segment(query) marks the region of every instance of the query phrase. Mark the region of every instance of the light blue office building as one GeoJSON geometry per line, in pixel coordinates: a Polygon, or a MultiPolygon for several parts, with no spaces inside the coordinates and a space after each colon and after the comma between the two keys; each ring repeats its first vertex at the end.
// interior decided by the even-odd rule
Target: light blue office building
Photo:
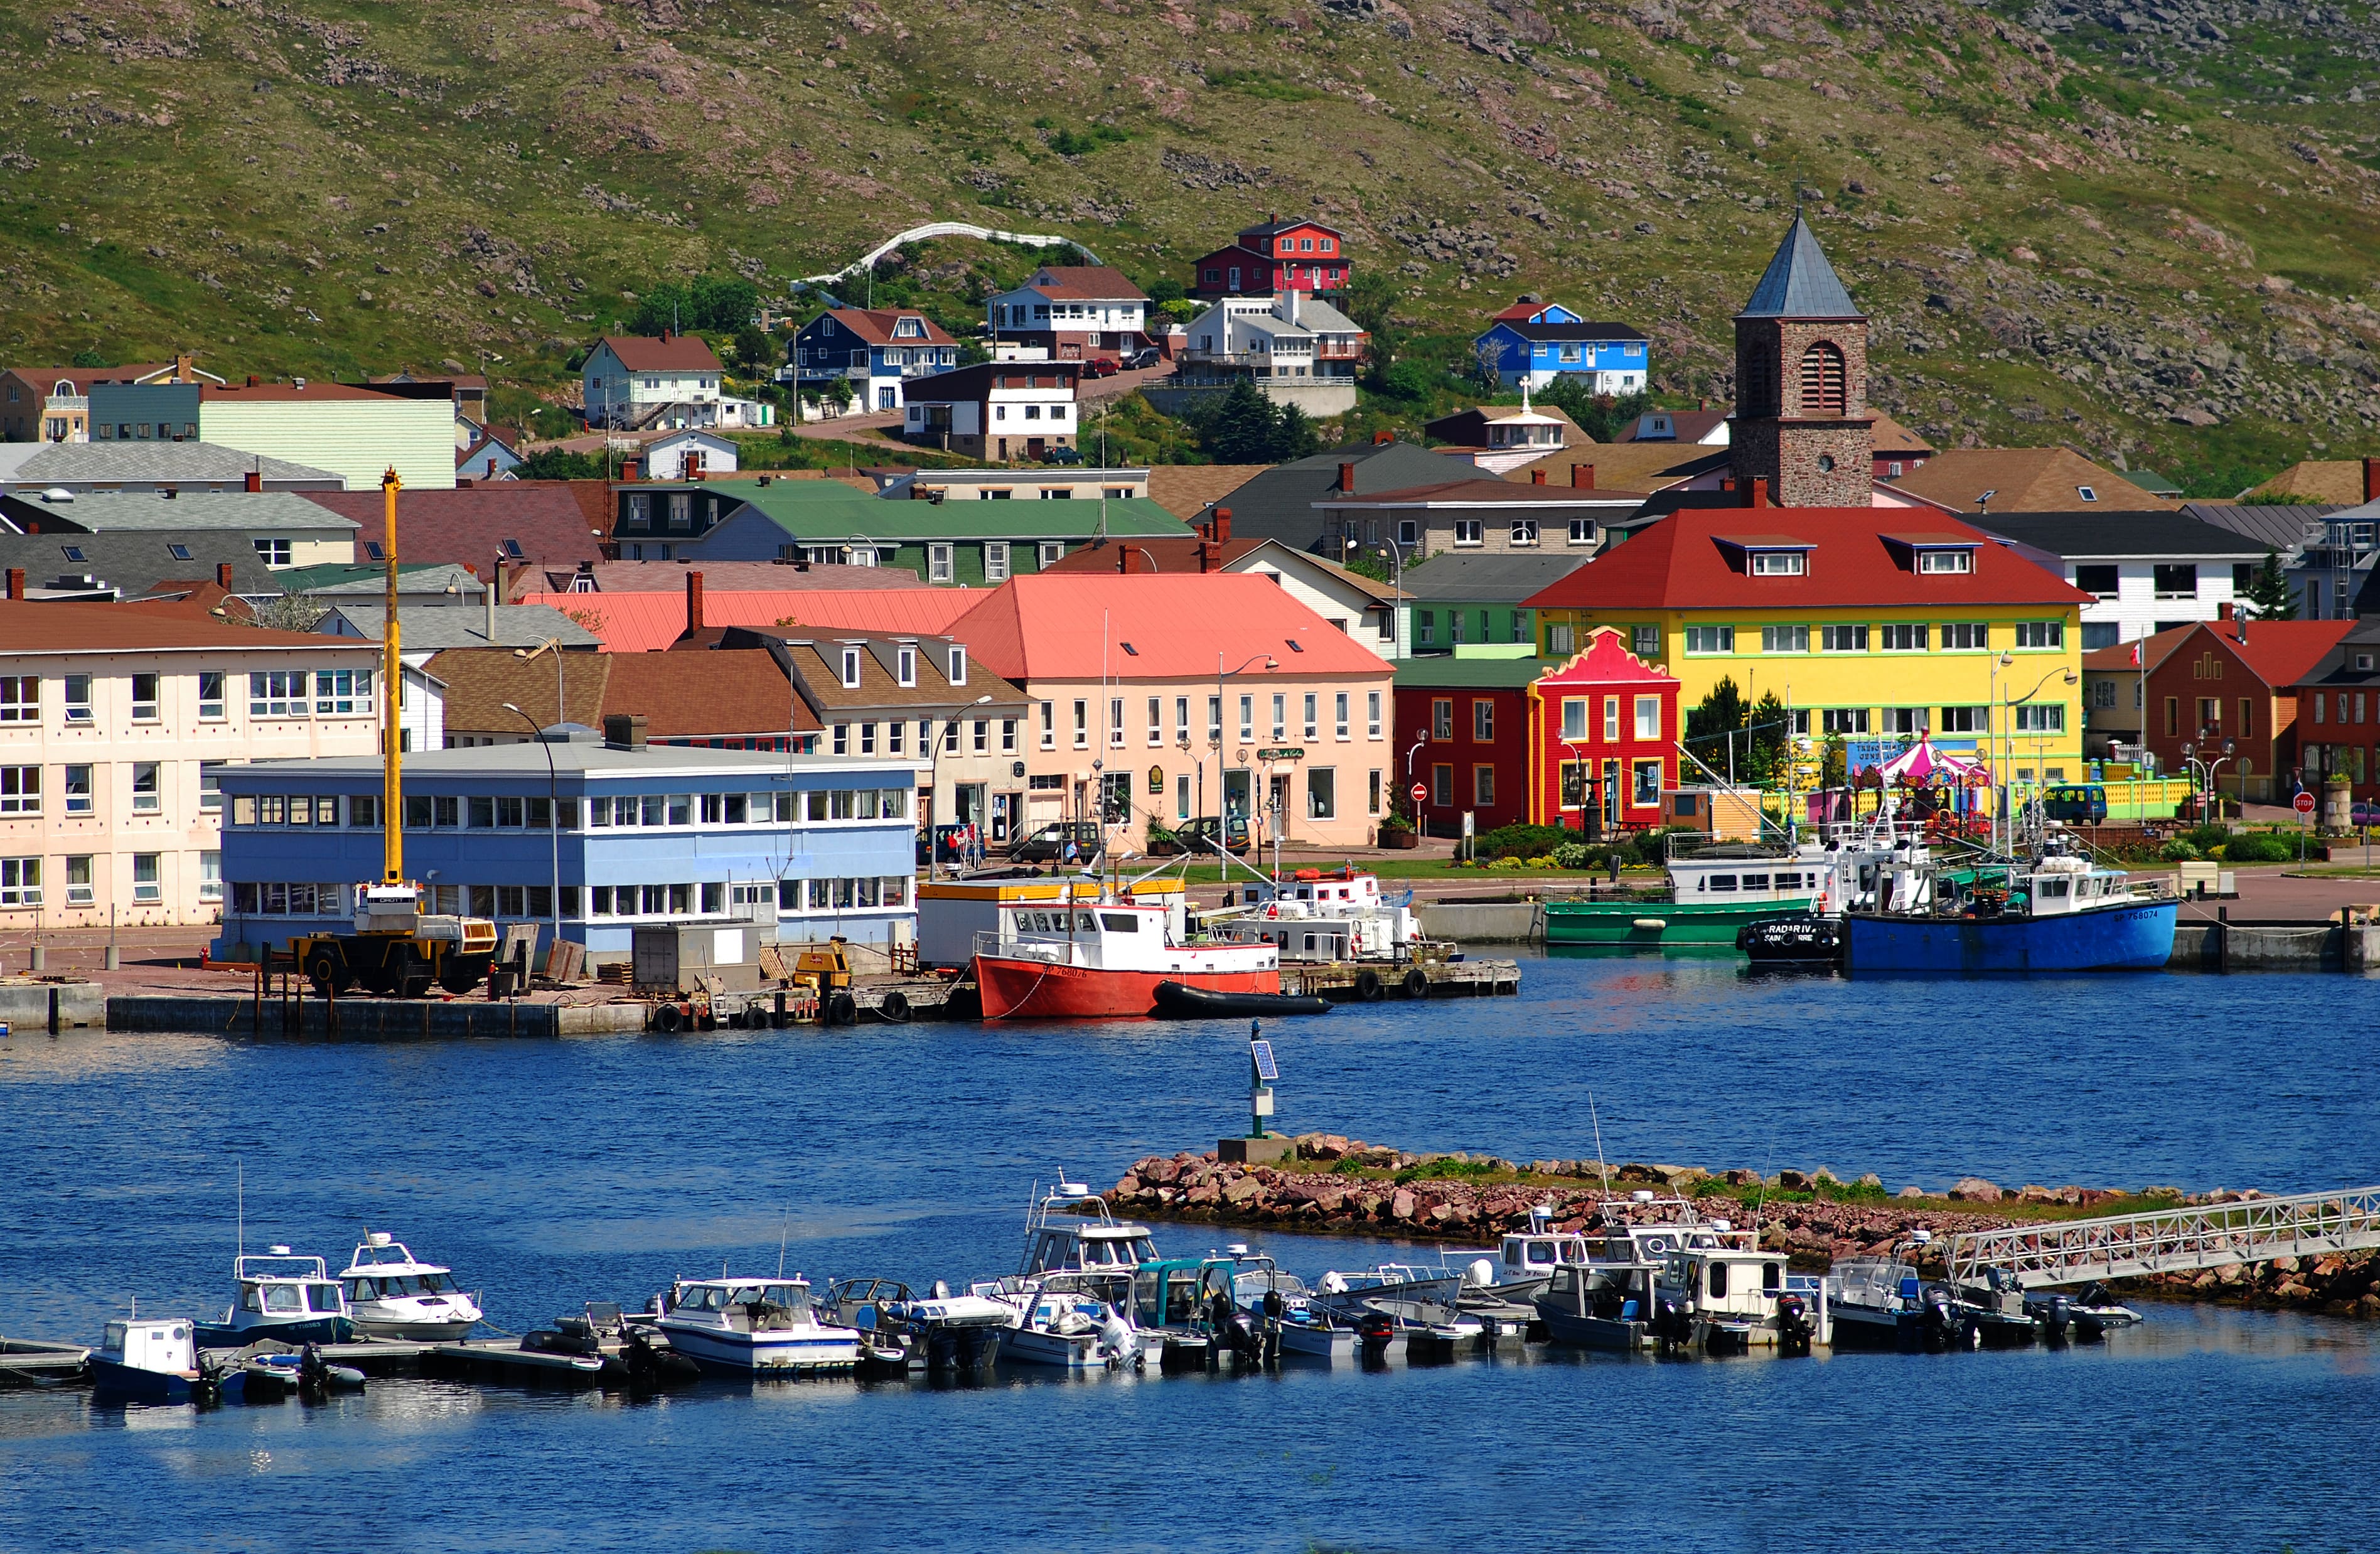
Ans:
{"type": "MultiPolygon", "coordinates": [[[[591,964],[627,959],[634,928],[671,922],[760,925],[763,940],[914,941],[915,769],[905,763],[650,745],[623,729],[613,742],[578,728],[550,730],[536,743],[408,753],[403,771],[406,875],[428,889],[428,909],[515,922],[552,922],[558,859],[562,937],[586,944],[591,964]]],[[[377,757],[258,761],[222,769],[225,915],[215,957],[253,960],[258,946],[351,924],[356,887],[380,878],[382,766],[377,757]]]]}

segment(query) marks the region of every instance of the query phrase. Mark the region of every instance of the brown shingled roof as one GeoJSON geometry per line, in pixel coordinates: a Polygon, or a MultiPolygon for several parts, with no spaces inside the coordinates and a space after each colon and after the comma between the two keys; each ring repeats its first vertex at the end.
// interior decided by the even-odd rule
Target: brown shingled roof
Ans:
{"type": "MultiPolygon", "coordinates": [[[[565,721],[600,728],[605,714],[643,714],[649,738],[728,738],[816,731],[820,725],[791,690],[783,672],[764,648],[645,655],[562,654],[561,703],[565,721]]],[[[555,722],[557,679],[551,655],[525,661],[508,650],[464,649],[443,651],[430,661],[427,671],[446,683],[444,719],[450,732],[526,734],[522,720],[503,705],[514,702],[542,724],[555,722]]]]}
{"type": "Polygon", "coordinates": [[[721,364],[706,342],[698,336],[679,334],[658,337],[604,335],[601,338],[629,370],[722,370],[721,364]]]}
{"type": "Polygon", "coordinates": [[[123,603],[0,601],[0,654],[132,651],[174,650],[302,649],[335,652],[362,647],[379,651],[378,643],[345,642],[318,634],[263,629],[226,624],[199,613],[185,602],[123,603]]]}
{"type": "Polygon", "coordinates": [[[1084,265],[1080,266],[1044,266],[1026,282],[1026,286],[1053,298],[1075,300],[1135,299],[1148,301],[1147,294],[1119,270],[1111,266],[1084,265]]]}
{"type": "Polygon", "coordinates": [[[1893,483],[1895,489],[1961,513],[2070,512],[2092,505],[2114,511],[2178,510],[2179,503],[2155,496],[2112,471],[2063,446],[2028,448],[1961,448],[1942,451],[1893,483]],[[2093,492],[2095,504],[2079,495],[2083,487],[2093,492]],[[1978,498],[1986,491],[1993,492],[1987,504],[1979,504],[1978,498]]]}
{"type": "Polygon", "coordinates": [[[1159,465],[1149,468],[1148,497],[1177,517],[1189,521],[1200,518],[1210,505],[1228,502],[1229,493],[1273,467],[1263,465],[1159,465]]]}

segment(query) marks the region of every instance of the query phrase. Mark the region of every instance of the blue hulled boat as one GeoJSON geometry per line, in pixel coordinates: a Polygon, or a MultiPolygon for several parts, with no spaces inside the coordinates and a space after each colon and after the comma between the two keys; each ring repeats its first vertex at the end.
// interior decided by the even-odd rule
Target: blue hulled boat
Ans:
{"type": "Polygon", "coordinates": [[[1900,973],[1965,975],[2158,969],[2169,963],[2180,902],[2155,887],[2137,887],[2122,870],[2095,867],[2082,857],[2051,853],[2031,863],[1955,868],[1925,862],[1906,865],[1909,877],[1878,896],[1894,907],[1846,913],[1842,931],[1845,969],[1853,976],[1900,973]]]}

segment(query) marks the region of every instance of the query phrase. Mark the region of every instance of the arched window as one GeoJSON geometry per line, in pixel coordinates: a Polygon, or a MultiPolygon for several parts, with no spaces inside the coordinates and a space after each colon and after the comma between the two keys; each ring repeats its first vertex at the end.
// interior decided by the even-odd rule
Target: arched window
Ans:
{"type": "Polygon", "coordinates": [[[1742,368],[1743,382],[1741,387],[1741,398],[1747,413],[1757,416],[1774,413],[1777,398],[1776,358],[1767,342],[1754,342],[1744,353],[1742,368]]]}
{"type": "Polygon", "coordinates": [[[1846,410],[1844,355],[1831,342],[1818,341],[1806,349],[1801,359],[1800,406],[1802,415],[1842,415],[1846,410]]]}

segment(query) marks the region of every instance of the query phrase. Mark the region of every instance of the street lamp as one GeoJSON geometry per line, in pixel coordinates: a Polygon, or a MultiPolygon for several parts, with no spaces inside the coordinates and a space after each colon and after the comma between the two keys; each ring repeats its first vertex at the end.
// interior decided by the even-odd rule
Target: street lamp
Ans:
{"type": "MultiPolygon", "coordinates": [[[[1225,681],[1242,674],[1260,660],[1267,672],[1278,669],[1278,660],[1268,654],[1253,654],[1237,668],[1227,671],[1223,668],[1224,653],[1219,650],[1214,732],[1209,742],[1216,750],[1219,767],[1219,802],[1218,806],[1219,843],[1222,852],[1228,853],[1229,829],[1221,782],[1223,734],[1226,724],[1225,681]]],[[[1199,808],[1203,813],[1203,761],[1198,768],[1199,808]]]]}
{"type": "MultiPolygon", "coordinates": [[[[2062,675],[2064,684],[2070,686],[2080,684],[2080,675],[2072,669],[2060,666],[2046,672],[2024,695],[2002,703],[2003,722],[2010,708],[2025,706],[2051,678],[2062,675]]],[[[2009,758],[2012,764],[2015,752],[2014,730],[2011,725],[2007,732],[2007,747],[2009,758]]],[[[2009,654],[2003,653],[1994,665],[1996,669],[2012,662],[2009,654]]],[[[2011,824],[2010,843],[2012,849],[2014,844],[2014,832],[2011,824]]]]}
{"type": "Polygon", "coordinates": [[[535,720],[515,704],[507,702],[503,707],[522,719],[531,729],[533,738],[542,750],[549,767],[549,831],[552,876],[551,890],[552,947],[558,947],[562,937],[559,883],[558,783],[552,745],[535,720]]]}
{"type": "Polygon", "coordinates": [[[549,651],[552,653],[556,670],[556,709],[554,722],[559,724],[568,721],[565,706],[564,685],[565,656],[559,637],[548,637],[541,639],[534,649],[514,649],[515,659],[527,662],[549,651]]]}
{"type": "MultiPolygon", "coordinates": [[[[965,709],[953,713],[944,722],[942,731],[934,740],[929,764],[929,780],[927,797],[926,832],[929,844],[929,880],[938,879],[940,847],[934,819],[939,789],[939,759],[952,734],[957,727],[965,709]]],[[[995,699],[990,692],[977,698],[971,705],[980,707],[995,699]]]]}

